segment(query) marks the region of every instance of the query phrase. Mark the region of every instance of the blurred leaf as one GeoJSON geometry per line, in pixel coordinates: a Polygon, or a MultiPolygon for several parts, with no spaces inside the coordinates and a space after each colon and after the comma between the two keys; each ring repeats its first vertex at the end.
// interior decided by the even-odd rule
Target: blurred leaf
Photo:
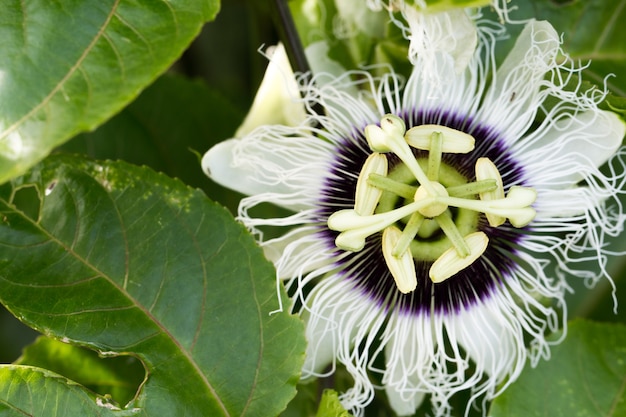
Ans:
{"type": "Polygon", "coordinates": [[[145,416],[140,409],[135,409],[119,412],[119,409],[105,398],[95,398],[92,394],[68,379],[50,371],[38,368],[16,365],[0,365],[0,414],[4,417],[18,417],[31,416],[35,417],[56,416],[89,416],[108,417],[145,416]]]}
{"type": "Polygon", "coordinates": [[[214,185],[202,171],[197,153],[202,154],[215,144],[231,136],[243,118],[243,114],[238,111],[225,99],[199,80],[189,80],[183,77],[166,74],[149,87],[132,103],[120,113],[91,133],[80,134],[59,148],[59,151],[81,153],[95,159],[121,159],[137,165],[146,165],[170,176],[179,178],[188,185],[204,189],[214,199],[235,210],[241,196],[214,185]]]}
{"type": "Polygon", "coordinates": [[[328,389],[324,391],[322,397],[318,411],[315,417],[351,417],[351,414],[345,410],[339,401],[338,394],[336,391],[328,389]]]}
{"type": "Polygon", "coordinates": [[[48,154],[51,149],[79,132],[94,128],[130,102],[140,91],[173,63],[198,33],[204,23],[214,18],[219,6],[218,0],[176,0],[166,1],[120,0],[103,0],[96,2],[76,0],[60,2],[37,0],[0,0],[0,38],[2,42],[0,49],[0,183],[25,171],[48,154]]]}
{"type": "Polygon", "coordinates": [[[140,361],[131,356],[119,356],[103,359],[96,352],[49,338],[41,336],[32,344],[24,349],[22,356],[14,363],[18,365],[29,365],[53,371],[83,385],[87,388],[102,395],[108,395],[118,404],[124,405],[131,401],[136,394],[139,386],[145,377],[145,370],[140,361]]]}
{"type": "Polygon", "coordinates": [[[570,323],[568,334],[564,341],[552,349],[550,360],[542,360],[536,368],[527,367],[518,380],[511,385],[505,392],[494,400],[489,415],[493,417],[541,416],[560,417],[584,417],[588,416],[607,417],[626,416],[626,326],[619,324],[603,324],[577,320],[570,323]]]}
{"type": "MultiPolygon", "coordinates": [[[[180,182],[147,169],[120,162],[94,163],[71,157],[51,156],[30,173],[0,187],[0,275],[1,285],[0,300],[15,316],[47,335],[96,350],[104,355],[129,354],[142,360],[149,375],[136,398],[127,409],[139,409],[144,416],[194,416],[277,415],[293,396],[303,360],[305,345],[301,320],[284,313],[269,314],[278,308],[274,270],[246,230],[222,208],[208,200],[201,191],[189,189],[180,182]],[[28,187],[37,189],[41,203],[37,217],[29,217],[12,203],[15,195],[28,187]]],[[[0,373],[0,396],[3,404],[37,416],[95,415],[103,410],[86,390],[37,368],[5,366],[0,373]],[[47,389],[47,402],[84,407],[80,413],[70,412],[60,406],[37,411],[40,404],[32,398],[44,395],[40,390],[47,389]]]]}
{"type": "MultiPolygon", "coordinates": [[[[455,8],[480,7],[487,6],[491,3],[491,0],[426,0],[426,3],[430,12],[439,12],[449,10],[455,8]]],[[[414,3],[421,4],[421,1],[414,1],[414,3]]]]}

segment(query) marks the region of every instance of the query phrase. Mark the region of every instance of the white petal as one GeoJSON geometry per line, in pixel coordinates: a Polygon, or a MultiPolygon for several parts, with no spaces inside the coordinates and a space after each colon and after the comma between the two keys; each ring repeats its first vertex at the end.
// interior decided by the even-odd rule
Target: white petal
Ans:
{"type": "MultiPolygon", "coordinates": [[[[385,385],[385,392],[390,405],[393,411],[399,416],[412,416],[423,401],[426,395],[424,392],[415,392],[410,394],[408,398],[401,392],[394,389],[389,385],[385,385]]],[[[392,375],[392,378],[399,379],[400,375],[392,375]]],[[[397,372],[402,372],[402,369],[397,369],[397,372]]]]}
{"type": "Polygon", "coordinates": [[[214,182],[247,195],[258,195],[266,193],[273,193],[277,203],[288,208],[309,208],[323,180],[322,173],[327,171],[327,163],[332,160],[329,144],[313,136],[308,135],[304,130],[279,126],[266,126],[255,130],[252,134],[240,139],[231,139],[220,143],[209,150],[202,158],[202,169],[214,182]],[[302,200],[290,202],[280,196],[300,195],[302,200]]]}
{"type": "Polygon", "coordinates": [[[547,127],[536,132],[519,145],[516,151],[520,156],[523,165],[531,178],[531,183],[539,188],[560,189],[572,187],[591,174],[596,173],[598,168],[610,159],[620,147],[626,131],[626,125],[616,114],[606,111],[590,110],[585,112],[572,115],[563,116],[560,120],[552,121],[547,127]]]}
{"type": "MultiPolygon", "coordinates": [[[[414,325],[412,326],[405,326],[406,332],[396,331],[385,347],[385,355],[387,362],[383,380],[385,391],[391,407],[397,415],[402,416],[413,415],[424,399],[426,390],[420,378],[420,372],[410,365],[415,361],[411,358],[424,357],[424,353],[428,353],[433,347],[433,342],[428,340],[429,334],[420,333],[418,329],[424,329],[420,326],[414,325]]],[[[402,329],[402,326],[396,326],[397,316],[393,315],[389,325],[402,329]]]]}
{"type": "Polygon", "coordinates": [[[244,121],[237,131],[234,137],[241,137],[249,133],[259,126],[267,124],[283,124],[289,126],[296,126],[302,123],[306,118],[305,108],[301,100],[299,89],[293,72],[291,68],[283,45],[279,43],[276,47],[267,51],[271,58],[260,86],[251,107],[244,121]]]}
{"type": "MultiPolygon", "coordinates": [[[[374,388],[368,374],[368,368],[374,359],[370,355],[376,342],[378,333],[386,321],[386,316],[377,304],[353,286],[352,282],[344,276],[330,274],[321,281],[304,301],[305,316],[307,321],[306,334],[309,341],[302,377],[324,375],[323,370],[333,356],[335,360],[344,365],[354,382],[353,387],[341,395],[340,399],[343,406],[354,413],[362,410],[374,397],[374,388]]],[[[328,373],[334,372],[334,359],[331,368],[328,373]]]]}
{"type": "Polygon", "coordinates": [[[281,279],[291,279],[295,277],[301,277],[312,271],[320,271],[329,265],[333,264],[336,252],[336,248],[329,248],[328,244],[319,234],[319,226],[317,225],[299,227],[282,236],[262,243],[262,247],[265,255],[269,260],[273,262],[277,270],[277,276],[281,279]]]}
{"type": "Polygon", "coordinates": [[[500,306],[490,301],[476,305],[451,317],[448,326],[451,337],[463,346],[474,362],[478,372],[486,374],[492,381],[490,391],[493,392],[494,388],[512,371],[519,372],[525,361],[525,348],[523,338],[523,331],[516,321],[505,311],[501,311],[500,306]]]}
{"type": "Polygon", "coordinates": [[[485,124],[494,126],[507,133],[506,137],[515,138],[527,130],[547,92],[540,93],[546,74],[557,67],[556,58],[560,48],[559,36],[548,22],[540,21],[530,21],[523,29],[514,46],[498,69],[495,75],[495,84],[491,86],[485,100],[481,117],[485,124]]]}
{"type": "MultiPolygon", "coordinates": [[[[427,66],[434,61],[434,55],[444,52],[450,55],[454,60],[455,72],[460,73],[465,69],[474,53],[478,41],[476,24],[467,14],[464,9],[458,8],[436,13],[424,13],[415,7],[405,6],[402,10],[410,30],[409,58],[415,63],[418,58],[421,64],[427,66]]],[[[437,77],[436,68],[432,72],[428,71],[426,78],[437,77]]]]}

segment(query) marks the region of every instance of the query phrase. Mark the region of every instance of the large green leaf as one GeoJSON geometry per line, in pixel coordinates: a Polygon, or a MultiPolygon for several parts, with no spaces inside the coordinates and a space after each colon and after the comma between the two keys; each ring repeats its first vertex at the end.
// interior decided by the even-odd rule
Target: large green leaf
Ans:
{"type": "Polygon", "coordinates": [[[232,136],[245,115],[238,111],[224,98],[199,80],[189,80],[183,77],[166,74],[142,92],[138,98],[118,114],[94,131],[81,134],[61,146],[60,151],[85,154],[94,159],[120,159],[138,165],[146,165],[169,176],[179,178],[188,185],[204,189],[211,198],[225,205],[235,213],[241,196],[214,185],[202,171],[198,156],[194,152],[203,153],[219,142],[232,136]]]}
{"type": "MultiPolygon", "coordinates": [[[[148,416],[203,416],[277,415],[293,395],[304,355],[302,322],[286,313],[269,314],[278,308],[273,266],[267,262],[249,234],[222,208],[208,200],[203,193],[149,169],[118,162],[96,163],[68,157],[50,156],[28,176],[16,178],[0,188],[0,300],[17,317],[43,333],[76,344],[87,346],[105,355],[132,354],[144,363],[148,376],[137,397],[126,406],[148,416]],[[42,202],[38,210],[19,202],[19,194],[36,189],[42,202]]],[[[0,401],[16,409],[42,416],[91,415],[102,409],[85,390],[40,369],[11,365],[0,369],[0,401]],[[58,408],[35,414],[36,403],[28,395],[49,387],[48,401],[83,406],[92,413],[70,414],[58,408]]]]}
{"type": "Polygon", "coordinates": [[[494,400],[490,413],[490,417],[538,417],[542,416],[559,417],[617,417],[626,415],[626,326],[619,324],[602,324],[584,321],[573,321],[564,342],[553,348],[550,360],[540,362],[536,368],[527,367],[519,379],[500,396],[494,400]]]}
{"type": "Polygon", "coordinates": [[[94,128],[130,102],[138,93],[176,60],[197,34],[204,23],[215,17],[220,0],[172,0],[162,1],[140,0],[73,0],[58,2],[43,0],[0,0],[0,136],[0,183],[21,173],[48,154],[51,149],[79,132],[94,128]]]}

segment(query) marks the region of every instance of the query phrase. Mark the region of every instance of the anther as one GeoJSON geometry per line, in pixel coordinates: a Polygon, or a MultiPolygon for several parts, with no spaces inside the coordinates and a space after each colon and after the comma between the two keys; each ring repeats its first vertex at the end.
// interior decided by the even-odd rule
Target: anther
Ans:
{"type": "Polygon", "coordinates": [[[374,151],[383,153],[392,152],[396,154],[414,176],[420,184],[426,187],[432,196],[436,194],[432,188],[427,176],[419,165],[412,152],[404,136],[405,126],[404,121],[396,116],[390,115],[386,115],[381,120],[381,126],[371,125],[366,126],[364,132],[370,148],[374,151]]]}
{"type": "Polygon", "coordinates": [[[463,257],[459,256],[455,248],[451,248],[445,251],[432,265],[429,271],[429,276],[434,283],[439,283],[451,277],[460,271],[468,267],[482,255],[488,246],[488,238],[484,232],[476,232],[468,235],[464,238],[467,245],[470,249],[470,255],[463,257]]]}
{"type": "Polygon", "coordinates": [[[387,175],[388,165],[387,159],[385,155],[380,153],[375,152],[370,155],[365,162],[359,175],[356,187],[354,209],[358,215],[369,215],[373,214],[382,194],[383,190],[371,185],[368,181],[370,174],[376,174],[384,177],[387,175]]]}
{"type": "Polygon", "coordinates": [[[415,269],[415,264],[411,252],[407,249],[397,256],[392,253],[403,233],[394,226],[390,226],[383,231],[382,238],[382,250],[384,258],[388,268],[392,275],[399,291],[405,294],[415,290],[417,286],[417,281],[415,269]]]}
{"type": "Polygon", "coordinates": [[[475,144],[475,139],[470,135],[461,131],[444,126],[436,125],[420,125],[412,128],[407,131],[405,137],[409,145],[417,149],[426,150],[430,150],[431,144],[431,136],[435,133],[440,133],[443,137],[441,152],[448,153],[467,153],[473,151],[475,144]]]}
{"type": "MultiPolygon", "coordinates": [[[[483,157],[477,160],[475,166],[476,181],[489,180],[487,179],[495,180],[496,188],[490,191],[484,191],[479,193],[480,200],[489,201],[503,199],[505,195],[504,194],[503,182],[500,174],[497,168],[493,162],[487,158],[483,157]]],[[[506,217],[501,216],[490,213],[484,213],[489,223],[493,228],[501,225],[506,221],[506,217]]]]}
{"type": "Polygon", "coordinates": [[[369,125],[365,127],[364,132],[367,141],[371,149],[376,152],[385,153],[393,151],[393,147],[388,146],[399,138],[403,138],[406,129],[404,121],[396,116],[390,115],[386,115],[381,119],[380,126],[374,125],[369,125]]]}

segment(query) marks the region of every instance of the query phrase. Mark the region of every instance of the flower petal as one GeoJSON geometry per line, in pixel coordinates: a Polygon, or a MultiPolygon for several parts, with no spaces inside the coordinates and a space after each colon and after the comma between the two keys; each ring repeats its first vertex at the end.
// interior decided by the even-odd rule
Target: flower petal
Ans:
{"type": "Polygon", "coordinates": [[[565,117],[549,123],[545,129],[539,129],[517,146],[519,157],[529,174],[533,176],[531,183],[541,187],[546,187],[552,189],[562,189],[571,187],[591,175],[597,173],[597,169],[611,158],[620,146],[626,132],[626,124],[615,114],[611,112],[598,110],[592,110],[565,117]]]}
{"type": "MultiPolygon", "coordinates": [[[[407,6],[401,9],[409,26],[410,34],[409,58],[415,63],[419,57],[422,64],[429,65],[434,59],[434,55],[444,52],[450,55],[454,60],[454,68],[457,73],[463,72],[474,53],[478,40],[476,24],[467,14],[464,9],[459,8],[437,13],[423,12],[414,7],[407,6]]],[[[435,67],[432,71],[427,71],[427,78],[438,76],[435,67]]]]}
{"type": "Polygon", "coordinates": [[[526,25],[518,37],[514,46],[498,69],[495,75],[495,82],[489,90],[484,102],[481,118],[486,124],[499,128],[502,132],[507,132],[506,136],[512,140],[527,130],[543,100],[548,93],[546,89],[539,91],[544,83],[544,75],[558,67],[556,59],[560,49],[560,41],[557,33],[549,22],[532,20],[526,25]]]}
{"type": "Polygon", "coordinates": [[[258,129],[241,139],[231,139],[220,143],[209,150],[202,158],[202,169],[211,179],[219,184],[244,194],[254,196],[266,193],[273,193],[273,203],[292,209],[311,208],[315,194],[323,180],[318,173],[327,170],[327,164],[330,157],[330,145],[309,134],[295,128],[276,126],[266,126],[258,129]]]}
{"type": "Polygon", "coordinates": [[[271,261],[276,266],[278,279],[291,279],[295,277],[303,277],[309,272],[314,270],[321,271],[325,266],[332,265],[336,254],[336,248],[329,248],[327,243],[318,235],[319,229],[318,225],[297,227],[283,236],[262,243],[262,248],[267,259],[271,261]]]}
{"type": "Polygon", "coordinates": [[[266,124],[283,124],[289,126],[297,126],[306,120],[306,112],[300,96],[299,89],[295,77],[288,60],[284,46],[280,42],[277,46],[267,51],[271,58],[260,86],[257,92],[251,108],[243,122],[236,132],[235,137],[241,137],[249,133],[257,127],[266,124]]]}

